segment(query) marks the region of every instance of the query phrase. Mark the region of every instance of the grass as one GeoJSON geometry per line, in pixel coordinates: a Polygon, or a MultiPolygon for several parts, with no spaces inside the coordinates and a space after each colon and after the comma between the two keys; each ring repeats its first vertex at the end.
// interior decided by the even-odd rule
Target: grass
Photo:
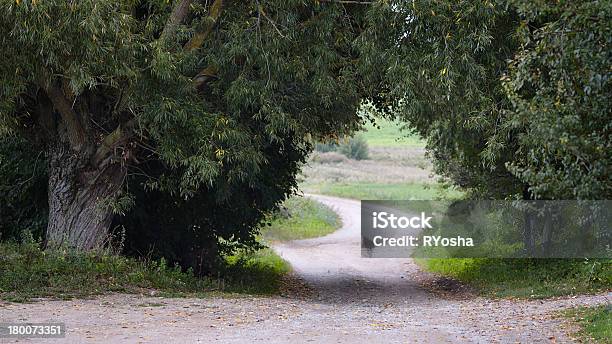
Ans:
{"type": "Polygon", "coordinates": [[[446,196],[454,197],[460,194],[452,190],[445,190],[435,183],[435,179],[431,177],[431,164],[425,156],[424,142],[415,135],[407,135],[401,131],[399,123],[386,120],[378,120],[380,130],[371,124],[366,127],[367,131],[360,133],[365,139],[369,147],[369,160],[356,160],[344,158],[338,154],[315,152],[302,172],[303,181],[299,186],[306,192],[323,194],[356,199],[385,199],[426,200],[446,196]]]}
{"type": "Polygon", "coordinates": [[[132,293],[148,293],[154,291],[156,295],[166,297],[205,297],[215,293],[234,294],[277,294],[280,290],[283,277],[290,271],[290,266],[269,248],[254,252],[242,252],[226,258],[226,264],[220,267],[216,277],[196,276],[190,270],[186,271],[177,266],[169,266],[163,259],[159,261],[141,260],[104,252],[75,252],[67,250],[43,251],[35,244],[24,244],[2,243],[0,247],[0,298],[8,301],[24,302],[37,298],[69,299],[87,297],[111,292],[132,293]]]}
{"type": "Polygon", "coordinates": [[[168,266],[164,261],[141,261],[104,252],[78,253],[66,250],[42,251],[37,244],[24,244],[2,243],[0,247],[0,296],[6,300],[19,302],[41,297],[65,299],[95,295],[107,292],[115,292],[138,293],[152,289],[164,292],[171,292],[176,294],[210,292],[216,290],[216,283],[210,279],[196,277],[190,272],[183,272],[180,268],[168,266]]]}
{"type": "Polygon", "coordinates": [[[374,147],[424,147],[425,143],[418,135],[402,130],[402,125],[397,121],[392,121],[384,119],[377,119],[375,125],[368,123],[362,133],[369,146],[374,147]]]}
{"type": "Polygon", "coordinates": [[[576,334],[578,338],[581,342],[612,343],[612,306],[611,304],[594,307],[580,307],[564,312],[564,315],[574,321],[579,325],[580,329],[576,334]]]}
{"type": "Polygon", "coordinates": [[[455,278],[473,287],[485,296],[538,299],[556,296],[594,293],[609,290],[612,286],[612,260],[550,259],[504,259],[482,258],[435,258],[430,259],[417,259],[418,264],[430,271],[455,278]]]}
{"type": "Polygon", "coordinates": [[[340,219],[335,212],[323,204],[307,198],[298,197],[294,197],[287,200],[284,204],[284,210],[274,215],[270,222],[270,226],[262,229],[262,236],[265,242],[276,241],[282,241],[311,238],[327,235],[340,227],[340,219]]]}
{"type": "Polygon", "coordinates": [[[253,252],[241,252],[225,258],[227,263],[223,269],[218,280],[222,281],[223,285],[221,289],[226,292],[242,294],[278,294],[281,289],[284,276],[291,271],[290,265],[270,249],[266,248],[253,252]]]}
{"type": "Polygon", "coordinates": [[[303,188],[309,192],[354,199],[371,200],[429,200],[441,198],[456,198],[461,196],[461,193],[452,189],[446,189],[437,184],[413,183],[378,183],[357,182],[353,183],[332,183],[310,184],[304,184],[303,188]]]}

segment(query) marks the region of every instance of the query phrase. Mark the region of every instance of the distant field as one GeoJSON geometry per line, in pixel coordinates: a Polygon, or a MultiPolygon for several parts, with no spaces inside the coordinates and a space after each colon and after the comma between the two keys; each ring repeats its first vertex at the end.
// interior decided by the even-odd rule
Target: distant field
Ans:
{"type": "Polygon", "coordinates": [[[376,123],[379,128],[372,124],[368,123],[365,129],[361,134],[366,140],[369,146],[374,147],[425,147],[425,142],[416,135],[401,129],[402,126],[400,122],[381,119],[377,119],[376,123]]]}
{"type": "Polygon", "coordinates": [[[316,185],[307,185],[308,192],[347,198],[367,200],[429,200],[441,198],[456,198],[460,196],[460,192],[453,190],[445,190],[437,184],[424,184],[418,183],[414,184],[408,183],[392,183],[388,184],[376,183],[328,183],[316,185]]]}
{"type": "Polygon", "coordinates": [[[338,152],[314,152],[309,161],[302,171],[303,181],[300,186],[304,192],[322,194],[357,199],[428,200],[438,198],[445,192],[447,196],[457,196],[455,191],[447,192],[440,187],[432,173],[431,163],[425,156],[424,141],[417,136],[401,129],[401,124],[396,121],[378,119],[376,125],[370,124],[360,133],[365,139],[369,148],[369,159],[359,160],[350,159],[338,152]]]}

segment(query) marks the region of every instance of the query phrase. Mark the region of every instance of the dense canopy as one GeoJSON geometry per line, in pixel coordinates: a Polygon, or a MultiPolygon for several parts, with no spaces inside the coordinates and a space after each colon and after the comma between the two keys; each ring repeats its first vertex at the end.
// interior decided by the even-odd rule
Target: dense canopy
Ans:
{"type": "MultiPolygon", "coordinates": [[[[478,198],[575,199],[610,199],[612,192],[610,176],[611,156],[610,86],[612,4],[608,1],[525,1],[521,0],[461,1],[416,0],[412,1],[198,0],[98,0],[0,1],[0,172],[2,176],[0,192],[7,200],[0,213],[25,215],[3,217],[0,228],[46,223],[46,243],[50,246],[68,245],[83,249],[97,248],[107,240],[112,222],[137,231],[169,218],[166,228],[181,227],[194,242],[240,242],[254,246],[254,236],[264,216],[297,188],[296,177],[314,142],[352,134],[365,122],[357,110],[363,104],[372,104],[380,116],[398,118],[428,141],[428,151],[440,176],[478,198]],[[229,226],[217,214],[233,217],[229,226]]],[[[164,240],[163,228],[157,228],[152,240],[164,240]]]]}

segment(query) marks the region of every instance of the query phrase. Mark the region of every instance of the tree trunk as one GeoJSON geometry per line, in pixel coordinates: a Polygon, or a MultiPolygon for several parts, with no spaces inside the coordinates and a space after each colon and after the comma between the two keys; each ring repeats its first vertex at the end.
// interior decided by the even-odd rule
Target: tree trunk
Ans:
{"type": "Polygon", "coordinates": [[[553,229],[553,213],[549,207],[551,205],[546,205],[544,211],[543,209],[544,215],[544,219],[540,222],[543,223],[542,246],[542,257],[547,258],[551,257],[552,239],[554,227],[553,229]]]}
{"type": "Polygon", "coordinates": [[[528,201],[532,199],[532,196],[529,190],[528,186],[525,185],[523,191],[523,198],[526,207],[523,214],[524,218],[523,236],[524,250],[526,257],[533,257],[535,248],[534,235],[535,216],[537,216],[531,208],[531,202],[528,201]]]}
{"type": "Polygon", "coordinates": [[[89,146],[76,152],[65,142],[59,141],[51,145],[49,152],[49,218],[46,236],[46,246],[52,248],[63,246],[74,248],[80,250],[89,250],[101,247],[108,238],[113,213],[109,203],[116,200],[126,173],[124,168],[119,163],[108,161],[93,168],[90,162],[95,146],[89,146]]]}
{"type": "Polygon", "coordinates": [[[535,249],[534,234],[533,232],[534,230],[535,215],[532,210],[526,209],[524,212],[524,219],[523,236],[524,250],[527,257],[533,257],[535,249]]]}

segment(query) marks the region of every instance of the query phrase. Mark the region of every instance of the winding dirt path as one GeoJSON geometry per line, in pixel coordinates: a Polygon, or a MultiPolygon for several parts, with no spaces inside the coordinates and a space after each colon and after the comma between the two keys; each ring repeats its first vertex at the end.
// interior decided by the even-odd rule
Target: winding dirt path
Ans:
{"type": "MultiPolygon", "coordinates": [[[[427,291],[417,282],[425,276],[410,259],[369,259],[359,258],[360,202],[324,196],[310,196],[330,206],[339,213],[343,221],[342,229],[325,237],[295,241],[275,246],[275,250],[293,265],[295,273],[313,289],[313,295],[305,298],[286,297],[172,299],[133,295],[110,295],[90,300],[44,301],[28,304],[0,304],[0,322],[65,322],[69,333],[64,340],[47,340],[48,342],[147,343],[450,343],[571,343],[561,319],[554,318],[555,311],[572,306],[599,304],[612,301],[612,293],[541,301],[492,300],[477,297],[445,298],[427,291]]],[[[42,340],[23,340],[19,342],[42,342],[42,340]]]]}

